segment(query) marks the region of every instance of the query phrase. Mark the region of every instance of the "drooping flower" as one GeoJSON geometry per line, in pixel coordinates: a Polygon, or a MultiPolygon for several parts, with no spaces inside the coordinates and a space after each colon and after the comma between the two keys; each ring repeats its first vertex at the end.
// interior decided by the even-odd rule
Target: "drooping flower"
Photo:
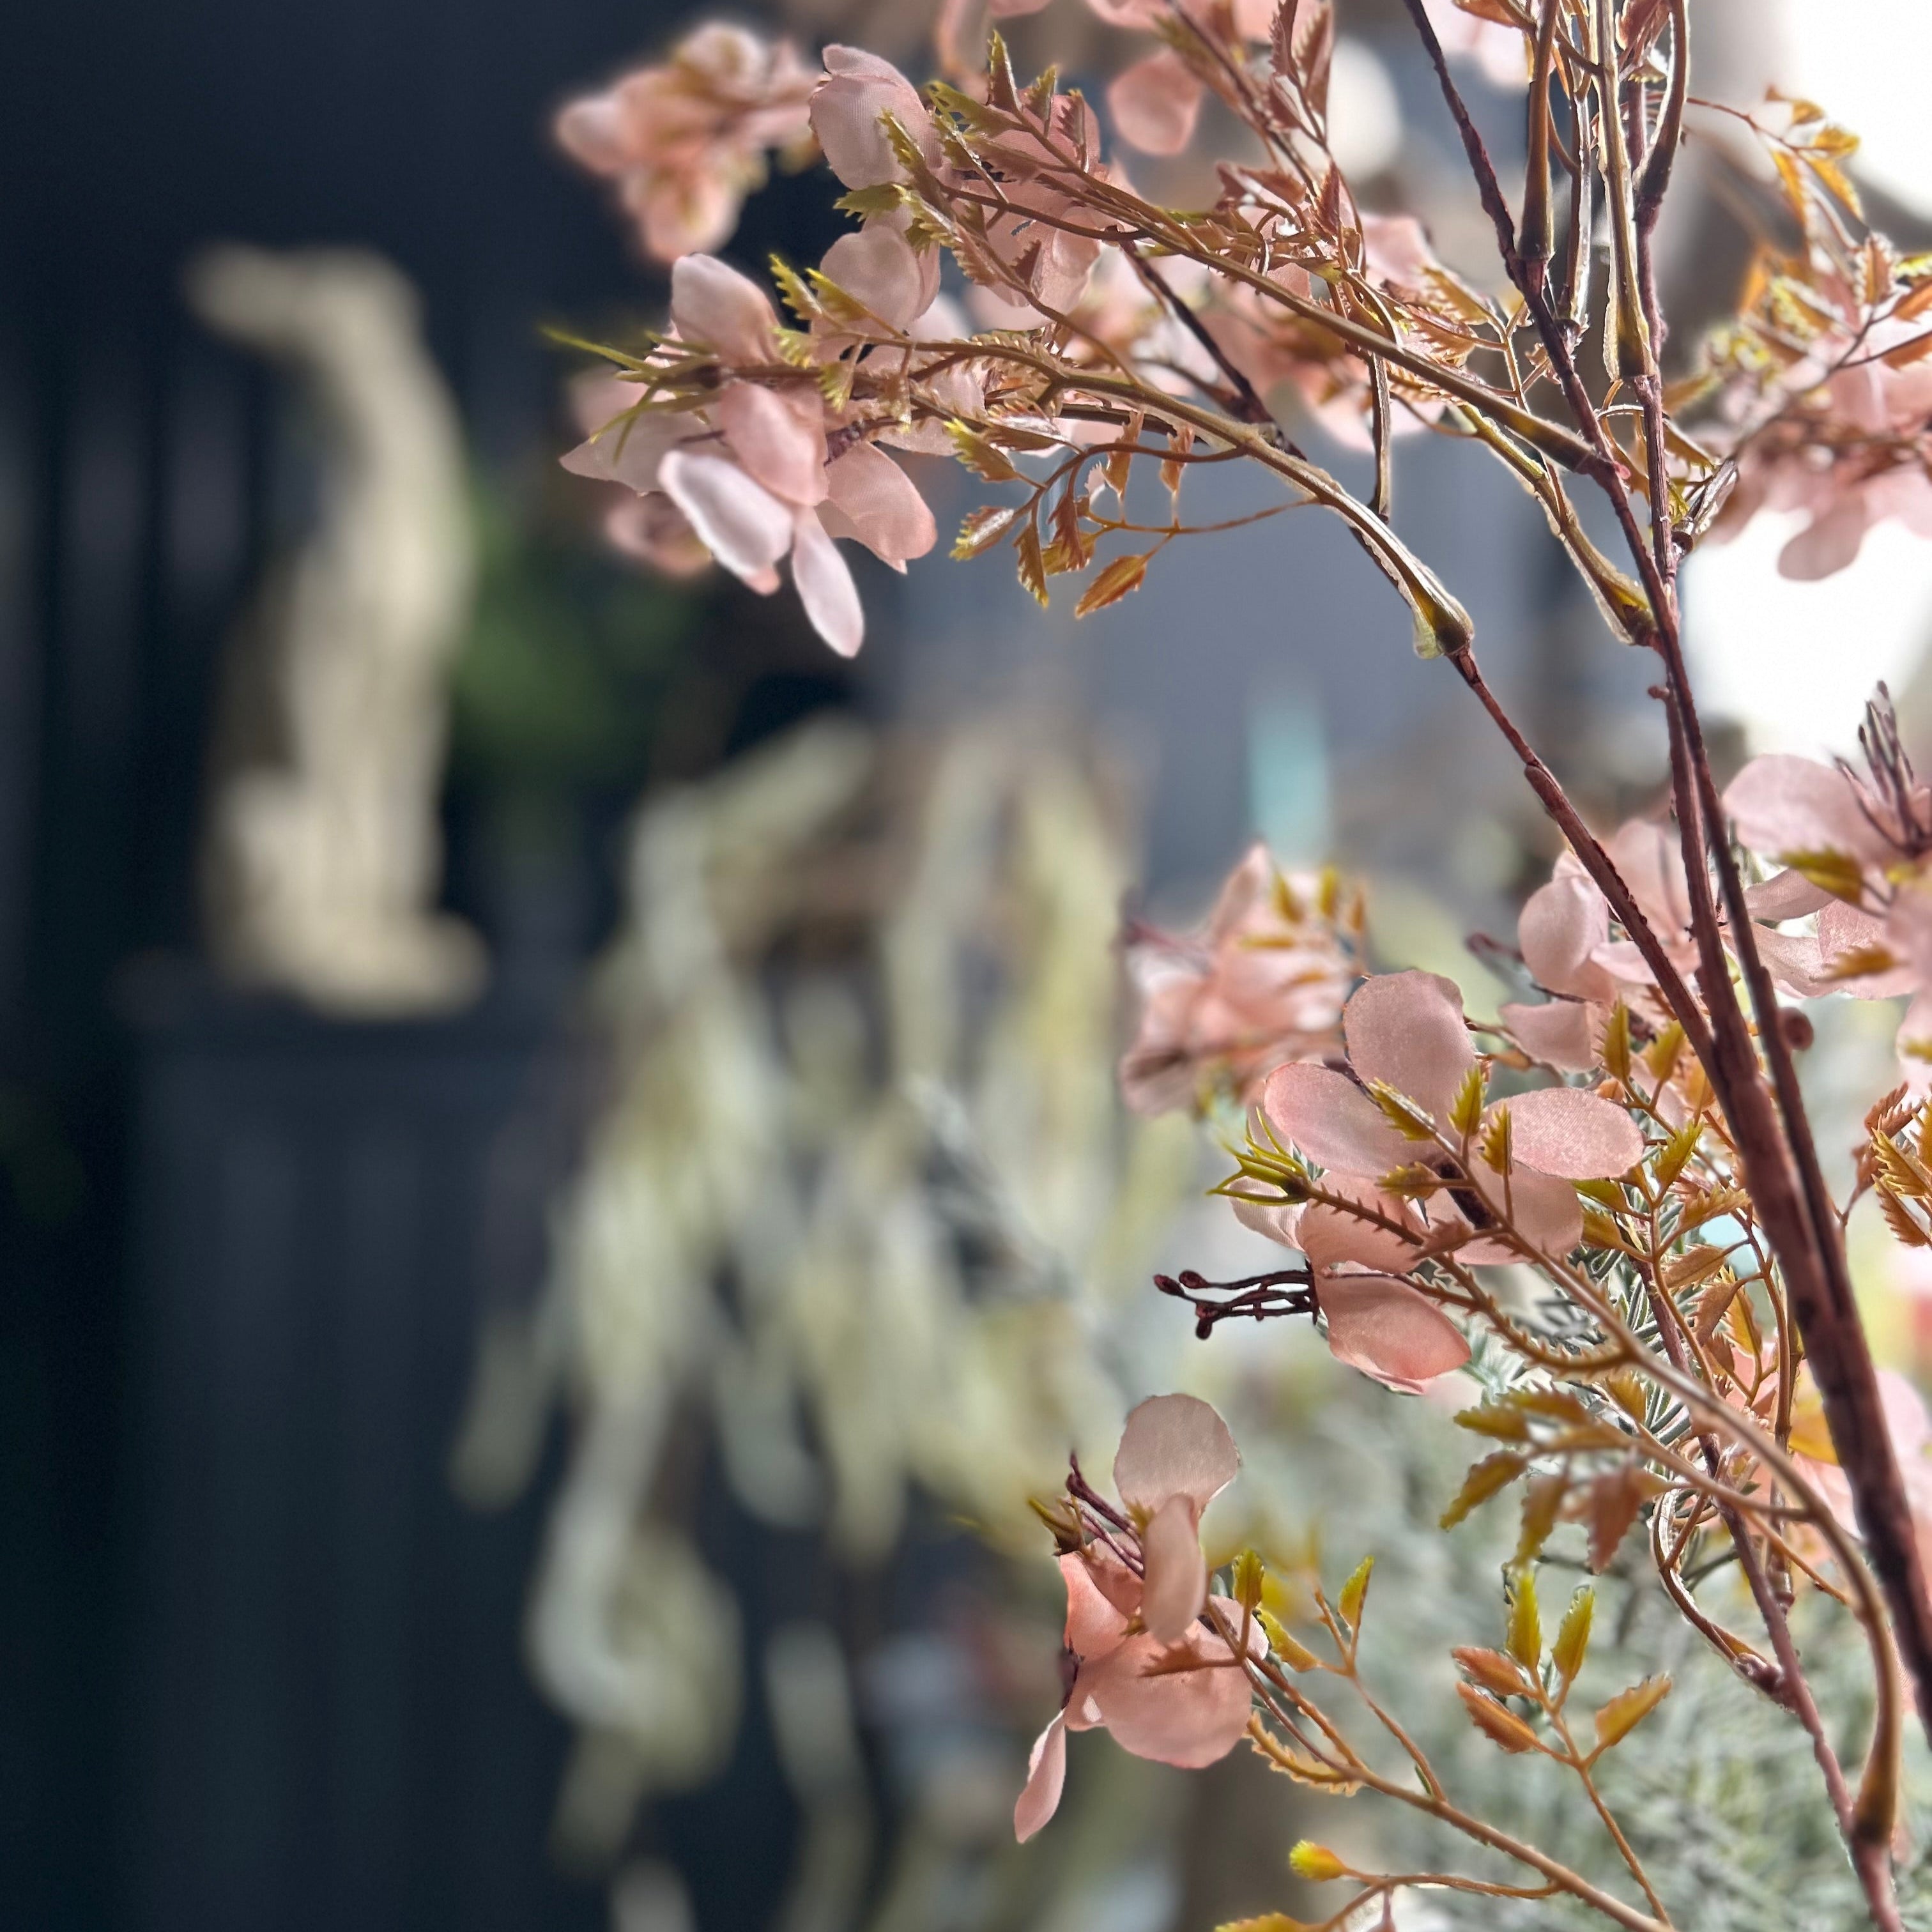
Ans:
{"type": "MultiPolygon", "coordinates": [[[[1032,1746],[1027,1782],[1015,1807],[1016,1837],[1026,1841],[1053,1816],[1064,1784],[1066,1732],[1104,1727],[1132,1754],[1184,1767],[1201,1767],[1226,1756],[1246,1732],[1251,1700],[1245,1672],[1224,1636],[1200,1620],[1210,1599],[1198,1522],[1208,1504],[1238,1474],[1240,1457],[1225,1424],[1208,1403],[1183,1394],[1150,1398],[1130,1414],[1113,1469],[1129,1530],[1111,1529],[1058,1558],[1068,1597],[1064,1642],[1073,1670],[1066,1702],[1032,1746]]],[[[1212,1600],[1230,1628],[1244,1622],[1239,1606],[1220,1598],[1212,1600]]]]}
{"type": "Polygon", "coordinates": [[[746,29],[713,23],[698,28],[677,45],[668,62],[627,74],[602,93],[572,100],[557,115],[556,137],[571,157],[590,171],[614,179],[648,254],[668,262],[691,250],[716,248],[730,236],[745,196],[764,182],[769,150],[797,150],[807,141],[806,104],[814,79],[789,40],[768,43],[746,29]]]}
{"type": "Polygon", "coordinates": [[[1356,974],[1353,952],[1359,931],[1360,899],[1344,904],[1333,878],[1282,874],[1264,846],[1257,842],[1229,875],[1204,926],[1182,937],[1138,929],[1124,950],[1142,1000],[1136,1036],[1119,1067],[1124,1098],[1134,1111],[1150,1114],[1199,1106],[1218,1088],[1244,1104],[1270,1070],[1290,1060],[1319,1059],[1337,1048],[1342,1006],[1356,974]]]}

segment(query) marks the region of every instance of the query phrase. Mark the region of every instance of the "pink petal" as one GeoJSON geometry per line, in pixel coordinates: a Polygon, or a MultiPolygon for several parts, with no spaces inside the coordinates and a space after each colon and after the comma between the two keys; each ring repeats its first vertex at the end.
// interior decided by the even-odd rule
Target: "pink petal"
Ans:
{"type": "Polygon", "coordinates": [[[716,418],[731,453],[744,470],[772,494],[794,505],[814,505],[826,496],[826,442],[822,411],[814,397],[808,416],[775,392],[753,382],[726,383],[716,408],[716,418]]]}
{"type": "Polygon", "coordinates": [[[706,344],[728,362],[767,362],[775,358],[776,316],[764,292],[741,273],[710,254],[686,254],[671,266],[671,317],[682,339],[706,344]]]}
{"type": "Polygon", "coordinates": [[[1164,1644],[1179,1641],[1199,1615],[1207,1595],[1208,1568],[1199,1538],[1198,1514],[1189,1496],[1172,1495],[1154,1511],[1142,1533],[1144,1574],[1141,1614],[1148,1633],[1164,1644]]]}
{"type": "Polygon", "coordinates": [[[1894,1453],[1904,1463],[1922,1456],[1932,1441],[1932,1419],[1918,1391],[1908,1379],[1895,1370],[1880,1369],[1876,1375],[1888,1432],[1894,1453]]]}
{"type": "Polygon", "coordinates": [[[1345,1262],[1395,1274],[1406,1273],[1414,1264],[1416,1250],[1424,1235],[1402,1201],[1382,1193],[1367,1180],[1343,1175],[1326,1183],[1330,1190],[1412,1230],[1406,1236],[1322,1202],[1310,1203],[1300,1210],[1294,1242],[1317,1268],[1330,1268],[1345,1262]]]}
{"type": "Polygon", "coordinates": [[[902,233],[885,222],[875,220],[835,242],[821,260],[821,272],[890,328],[908,329],[932,300],[938,260],[937,250],[916,253],[902,233]]]}
{"type": "Polygon", "coordinates": [[[1588,1072],[1596,1065],[1595,1022],[1598,1018],[1589,1006],[1572,1000],[1556,1000],[1540,1006],[1508,1003],[1499,1007],[1499,1016],[1519,1045],[1534,1059],[1566,1072],[1588,1072]]]}
{"type": "Polygon", "coordinates": [[[1066,1724],[1063,1714],[1056,1715],[1036,1740],[1030,1756],[1028,1779],[1014,1809],[1014,1828],[1016,1840],[1024,1844],[1036,1834],[1054,1816],[1062,1796],[1066,1768],[1066,1724]]]}
{"type": "Polygon", "coordinates": [[[1768,754],[1751,760],[1726,789],[1724,808],[1734,821],[1738,840],[1750,850],[1773,860],[1800,851],[1834,850],[1880,868],[1888,862],[1889,851],[1884,839],[1864,816],[1853,787],[1844,774],[1810,760],[1787,754],[1768,754]]]}
{"type": "Polygon", "coordinates": [[[926,554],[936,542],[937,528],[931,512],[911,481],[892,459],[870,443],[857,443],[830,464],[826,474],[830,502],[849,520],[854,534],[884,561],[897,566],[926,554]]]}
{"type": "Polygon", "coordinates": [[[863,50],[835,45],[824,50],[827,76],[812,94],[810,120],[830,166],[848,188],[856,188],[902,181],[905,176],[886,137],[880,117],[888,112],[929,151],[934,146],[928,117],[916,92],[897,68],[863,50]]]}
{"type": "Polygon", "coordinates": [[[1924,964],[1928,907],[1923,892],[1900,891],[1883,920],[1834,898],[1822,910],[1817,920],[1817,941],[1823,964],[1828,970],[1856,949],[1882,945],[1902,959],[1899,967],[1850,980],[1833,980],[1832,986],[1858,999],[1877,999],[1916,991],[1924,964]]]}
{"type": "Polygon", "coordinates": [[[1514,1151],[1517,1164],[1571,1180],[1615,1177],[1624,1172],[1641,1157],[1644,1148],[1641,1131],[1623,1108],[1595,1094],[1575,1088],[1557,1087],[1521,1094],[1492,1104],[1490,1114],[1504,1106],[1510,1111],[1514,1151]]]}
{"type": "Polygon", "coordinates": [[[1820,940],[1814,936],[1778,932],[1760,928],[1754,932],[1757,950],[1779,990],[1801,1000],[1810,998],[1838,989],[1837,983],[1828,976],[1820,940]]]}
{"type": "Polygon", "coordinates": [[[1163,0],[1088,0],[1091,11],[1105,22],[1114,27],[1129,29],[1150,28],[1165,11],[1163,0]]]}
{"type": "Polygon", "coordinates": [[[1789,580],[1812,581],[1827,578],[1850,566],[1858,557],[1867,530],[1875,518],[1863,490],[1848,490],[1807,526],[1790,539],[1779,553],[1778,573],[1789,580]]]}
{"type": "Polygon", "coordinates": [[[615,92],[571,101],[559,112],[553,125],[555,137],[569,156],[583,166],[598,174],[616,174],[630,164],[633,144],[632,125],[620,95],[615,92]]]}
{"type": "Polygon", "coordinates": [[[663,494],[652,494],[618,499],[606,514],[603,526],[605,537],[615,549],[672,577],[688,577],[708,568],[713,560],[682,513],[663,494]]]}
{"type": "Polygon", "coordinates": [[[665,453],[698,432],[700,426],[688,418],[676,422],[645,416],[624,423],[613,422],[600,434],[576,446],[560,458],[561,466],[569,472],[598,481],[616,482],[641,494],[658,488],[658,468],[665,453]]]}
{"type": "Polygon", "coordinates": [[[1116,1491],[1129,1508],[1154,1512],[1173,1497],[1189,1498],[1198,1516],[1238,1473],[1241,1460],[1226,1426],[1210,1405],[1191,1396],[1178,1394],[1150,1398],[1138,1404],[1128,1416],[1113,1468],[1116,1491]]]}
{"type": "Polygon", "coordinates": [[[1370,977],[1353,994],[1343,1012],[1343,1024],[1351,1065],[1364,1082],[1382,1081],[1441,1118],[1447,1114],[1463,1078],[1476,1060],[1463,1018],[1461,993],[1454,982],[1435,974],[1411,970],[1370,977]]]}
{"type": "Polygon", "coordinates": [[[1298,1222],[1306,1210],[1300,1204],[1268,1202],[1244,1199],[1238,1196],[1230,1197],[1236,1220],[1244,1226],[1290,1248],[1299,1247],[1298,1222]]]}
{"type": "Polygon", "coordinates": [[[1376,1178],[1414,1159],[1416,1147],[1390,1126],[1375,1102],[1345,1076],[1324,1066],[1295,1063],[1278,1069],[1269,1076],[1262,1092],[1262,1109],[1269,1127],[1283,1144],[1293,1146],[1324,1168],[1376,1178]]]}
{"type": "Polygon", "coordinates": [[[1102,1545],[1094,1544],[1082,1551],[1066,1552],[1058,1560],[1069,1598],[1063,1640],[1067,1649],[1084,1660],[1105,1656],[1124,1640],[1130,1618],[1139,1612],[1142,1588],[1141,1580],[1102,1545]]]}
{"type": "Polygon", "coordinates": [[[718,561],[748,581],[771,568],[791,545],[793,512],[726,458],[680,448],[664,457],[658,471],[662,488],[684,514],[702,542],[718,561]]]}
{"type": "Polygon", "coordinates": [[[1016,17],[1037,12],[1047,3],[1047,0],[988,0],[988,12],[994,18],[1016,17]]]}
{"type": "Polygon", "coordinates": [[[1606,851],[1643,912],[1667,944],[1688,924],[1690,913],[1681,846],[1672,829],[1648,820],[1627,822],[1606,844],[1606,851]]]}
{"type": "Polygon", "coordinates": [[[1316,1285],[1316,1297],[1326,1322],[1328,1344],[1335,1357],[1394,1388],[1414,1394],[1429,1381],[1461,1366],[1469,1358],[1470,1349],[1462,1334],[1441,1310],[1406,1282],[1376,1275],[1343,1275],[1322,1278],[1316,1285]]]}
{"type": "Polygon", "coordinates": [[[1746,890],[1745,899],[1748,909],[1756,919],[1777,922],[1804,916],[1823,908],[1841,903],[1796,870],[1786,870],[1746,890]]]}
{"type": "Polygon", "coordinates": [[[1252,1700],[1246,1676],[1220,1639],[1198,1632],[1180,1652],[1180,1658],[1195,1660],[1196,1668],[1148,1673],[1176,1659],[1173,1652],[1147,1635],[1131,1639],[1107,1658],[1081,1674],[1084,1684],[1115,1742],[1135,1756],[1196,1768],[1216,1762],[1234,1748],[1246,1733],[1252,1700]]]}
{"type": "Polygon", "coordinates": [[[1608,990],[1604,976],[1592,963],[1592,956],[1609,938],[1609,912],[1602,896],[1588,879],[1573,876],[1556,878],[1530,896],[1519,919],[1518,938],[1526,966],[1539,985],[1552,992],[1590,998],[1600,996],[1608,990]]]}
{"type": "Polygon", "coordinates": [[[821,638],[837,653],[848,658],[856,655],[864,640],[863,610],[849,568],[813,511],[802,508],[796,512],[792,550],[794,580],[809,620],[821,638]]]}
{"type": "MultiPolygon", "coordinates": [[[[1559,1258],[1570,1253],[1582,1238],[1582,1204],[1570,1182],[1519,1165],[1510,1176],[1506,1196],[1510,1217],[1518,1233],[1540,1252],[1559,1258]]],[[[1480,1234],[1456,1250],[1459,1260],[1472,1265],[1514,1264],[1524,1258],[1519,1248],[1498,1235],[1480,1234]]],[[[1498,1221],[1502,1218],[1506,1202],[1503,1180],[1478,1161],[1474,1170],[1478,1193],[1498,1221]]]]}
{"type": "Polygon", "coordinates": [[[1202,88],[1179,55],[1165,47],[1141,60],[1117,76],[1107,88],[1107,100],[1119,134],[1130,145],[1148,154],[1166,156],[1183,152],[1192,137],[1202,98],[1202,88]]]}

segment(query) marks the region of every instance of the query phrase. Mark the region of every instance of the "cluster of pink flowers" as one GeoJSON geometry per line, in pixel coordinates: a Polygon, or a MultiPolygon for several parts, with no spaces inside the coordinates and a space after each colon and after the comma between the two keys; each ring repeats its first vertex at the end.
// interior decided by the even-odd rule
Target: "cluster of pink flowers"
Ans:
{"type": "Polygon", "coordinates": [[[1780,389],[1790,393],[1776,424],[1750,438],[1739,452],[1738,479],[1719,533],[1736,531],[1761,510],[1807,512],[1807,520],[1780,550],[1778,567],[1785,577],[1804,581],[1830,576],[1854,562],[1871,526],[1894,518],[1918,536],[1932,537],[1932,370],[1924,320],[1886,317],[1866,326],[1850,320],[1813,344],[1799,368],[1784,374],[1780,389]],[[1895,364],[1887,357],[1903,350],[1910,358],[1895,364]]]}
{"type": "MultiPolygon", "coordinates": [[[[619,414],[562,459],[577,473],[626,485],[640,502],[616,534],[649,560],[679,568],[700,548],[763,594],[778,588],[777,565],[789,554],[794,583],[814,627],[834,650],[849,657],[863,640],[863,614],[856,586],[833,538],[855,538],[896,569],[932,548],[938,533],[929,509],[908,476],[878,444],[899,440],[890,424],[878,427],[875,440],[808,381],[784,388],[752,380],[725,382],[704,411],[619,414]]],[[[673,266],[672,321],[679,342],[703,345],[722,362],[768,372],[778,362],[778,320],[768,296],[747,278],[712,256],[690,254],[673,266]]],[[[910,308],[920,292],[904,287],[898,238],[860,233],[834,244],[827,268],[885,308],[910,308]]],[[[615,402],[622,379],[600,384],[596,395],[615,402]]]]}
{"type": "Polygon", "coordinates": [[[1342,1017],[1348,1054],[1344,1068],[1304,1063],[1280,1067],[1268,1080],[1258,1111],[1270,1142],[1296,1151],[1320,1172],[1323,1200],[1279,1202],[1255,1191],[1235,1191],[1235,1212],[1245,1223],[1305,1255],[1330,1348],[1338,1358],[1394,1388],[1412,1392],[1468,1359],[1468,1342],[1434,1300],[1406,1279],[1428,1262],[1452,1254],[1463,1265],[1511,1264],[1526,1258],[1524,1246],[1492,1231],[1505,1222],[1536,1252],[1565,1256],[1582,1238],[1583,1220],[1573,1182],[1613,1177],[1628,1170],[1642,1153],[1642,1136],[1623,1108],[1585,1090],[1558,1084],[1490,1101],[1466,1132],[1448,1125],[1466,1083],[1482,1078],[1457,987],[1440,976],[1415,970],[1372,976],[1351,998],[1342,1017]],[[1421,1196],[1390,1192],[1386,1182],[1402,1168],[1440,1164],[1437,1148],[1395,1123],[1377,1090],[1408,1101],[1440,1134],[1444,1153],[1460,1139],[1457,1184],[1421,1196]],[[1507,1114],[1507,1153],[1491,1129],[1507,1114]]]}
{"type": "Polygon", "coordinates": [[[1246,1106],[1273,1069],[1291,1060],[1320,1059],[1339,1049],[1342,1006],[1358,974],[1360,898],[1346,903],[1334,876],[1281,873],[1264,844],[1254,844],[1228,877],[1205,924],[1192,933],[1175,936],[1139,926],[1130,934],[1124,954],[1142,1000],[1136,1036],[1120,1064],[1120,1087],[1129,1107],[1148,1115],[1190,1107],[1200,1112],[1222,1093],[1246,1106]]]}
{"type": "MultiPolygon", "coordinates": [[[[1251,1700],[1246,1672],[1224,1631],[1240,1634],[1248,1620],[1232,1599],[1212,1598],[1215,1622],[1203,1621],[1211,1600],[1198,1528],[1202,1512],[1238,1472],[1240,1458],[1225,1424],[1207,1402],[1178,1394],[1145,1400],[1129,1415],[1113,1468],[1120,1510],[1077,1484],[1069,1542],[1058,1560],[1068,1598],[1064,1642],[1070,1682],[1064,1704],[1033,1745],[1027,1783],[1015,1808],[1015,1832],[1023,1842],[1042,1828],[1057,1810],[1065,1780],[1066,1732],[1103,1727],[1132,1754],[1184,1767],[1202,1767],[1226,1756],[1246,1732],[1251,1700]]],[[[1261,1630],[1246,1628],[1252,1654],[1265,1654],[1261,1630]]]]}
{"type": "Polygon", "coordinates": [[[665,63],[628,74],[604,92],[568,102],[556,117],[556,136],[570,157],[593,172],[614,179],[647,254],[667,262],[688,251],[716,248],[733,232],[745,196],[764,183],[769,151],[809,152],[806,107],[816,77],[788,40],[769,44],[742,28],[710,23],[686,36],[665,63]]]}
{"type": "Polygon", "coordinates": [[[1814,934],[1760,934],[1760,945],[1777,947],[1805,970],[1786,972],[1801,994],[1837,989],[1868,1000],[1911,994],[1898,1034],[1900,1060],[1910,1087],[1920,1093],[1932,1084],[1932,789],[1919,779],[1901,743],[1888,700],[1882,689],[1862,734],[1867,760],[1863,771],[1780,753],[1755,758],[1726,788],[1724,802],[1741,844],[1769,862],[1790,868],[1757,890],[1758,908],[1765,917],[1791,920],[1816,913],[1814,934]]]}

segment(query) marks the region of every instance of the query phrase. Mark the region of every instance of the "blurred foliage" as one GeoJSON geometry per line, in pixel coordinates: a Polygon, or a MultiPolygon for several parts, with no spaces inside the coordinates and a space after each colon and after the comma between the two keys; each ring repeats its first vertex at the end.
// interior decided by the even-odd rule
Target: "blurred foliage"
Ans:
{"type": "Polygon", "coordinates": [[[523,516],[500,493],[480,484],[474,494],[480,566],[474,614],[452,680],[451,772],[460,782],[551,803],[576,790],[635,792],[650,774],[665,698],[703,624],[705,587],[683,588],[625,568],[576,523],[523,516]]]}

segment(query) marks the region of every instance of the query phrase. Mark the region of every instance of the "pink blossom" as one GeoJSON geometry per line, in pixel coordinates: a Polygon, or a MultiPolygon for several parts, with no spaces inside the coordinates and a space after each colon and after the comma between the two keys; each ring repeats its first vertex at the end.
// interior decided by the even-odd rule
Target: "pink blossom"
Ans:
{"type": "Polygon", "coordinates": [[[731,232],[745,196],[764,183],[767,150],[797,148],[807,135],[806,108],[814,80],[788,40],[768,44],[746,29],[713,24],[700,28],[678,44],[667,64],[632,72],[602,94],[572,100],[557,116],[556,137],[573,159],[592,172],[614,178],[648,254],[663,261],[720,244],[731,232]]]}
{"type": "Polygon", "coordinates": [[[1270,1135],[1323,1170],[1319,1186],[1335,1201],[1316,1201],[1287,1213],[1258,1198],[1237,1204],[1241,1219],[1307,1255],[1333,1351],[1390,1386],[1410,1390],[1467,1359],[1467,1343],[1438,1307],[1400,1277],[1447,1244],[1466,1264],[1511,1262],[1522,1255],[1515,1242],[1483,1228],[1506,1220],[1526,1240],[1552,1256],[1566,1255],[1582,1237],[1582,1215],[1572,1182],[1621,1174],[1642,1156],[1642,1136],[1624,1111],[1588,1090],[1558,1085],[1490,1102],[1477,1132],[1462,1138],[1448,1124],[1460,1090],[1478,1064],[1454,982],[1423,971],[1372,976],[1352,995],[1343,1014],[1349,1072],[1306,1064],[1280,1067],[1267,1081],[1260,1108],[1270,1135]],[[1383,1189],[1382,1178],[1418,1162],[1448,1175],[1452,1153],[1460,1174],[1456,1187],[1426,1196],[1426,1210],[1383,1189]],[[1434,1144],[1406,1136],[1366,1089],[1376,1084],[1400,1096],[1435,1123],[1434,1144]],[[1502,1111],[1509,1115],[1510,1166],[1505,1176],[1480,1150],[1502,1111]]]}
{"type": "Polygon", "coordinates": [[[1878,523],[1895,518],[1918,536],[1932,536],[1932,362],[1922,357],[1897,367],[1884,359],[1886,352],[1921,338],[1922,323],[1886,317],[1867,326],[1855,320],[1828,332],[1779,386],[1780,416],[1767,429],[1745,440],[1739,458],[1738,479],[1714,534],[1720,539],[1736,532],[1760,510],[1809,512],[1808,521],[1784,545],[1778,561],[1780,574],[1800,581],[1824,578],[1848,566],[1860,554],[1866,531],[1878,523]]]}
{"type": "Polygon", "coordinates": [[[1456,0],[1424,0],[1425,9],[1444,52],[1452,58],[1469,59],[1478,65],[1488,82],[1499,88],[1522,88],[1529,76],[1526,42],[1519,28],[1489,16],[1490,9],[1481,5],[1465,8],[1456,0]]]}
{"type": "MultiPolygon", "coordinates": [[[[856,586],[833,538],[856,539],[896,569],[933,547],[937,526],[916,488],[891,458],[830,411],[814,382],[766,380],[777,359],[778,317],[768,296],[747,278],[713,256],[692,253],[673,265],[671,317],[679,342],[715,352],[723,368],[746,368],[745,378],[726,377],[704,412],[659,412],[621,420],[626,384],[608,380],[580,392],[579,411],[609,409],[602,426],[562,460],[566,469],[629,488],[644,506],[616,523],[613,538],[644,560],[688,570],[695,548],[707,554],[761,594],[778,588],[778,564],[789,556],[794,584],[812,626],[836,652],[850,656],[862,644],[865,621],[856,586]]],[[[889,230],[882,244],[860,234],[835,244],[828,262],[849,242],[859,246],[842,259],[845,272],[884,305],[908,300],[892,252],[911,253],[889,230]]]]}
{"type": "Polygon", "coordinates": [[[1142,997],[1137,1036],[1119,1066],[1124,1096],[1133,1111],[1148,1114],[1201,1106],[1211,1093],[1224,1088],[1244,1104],[1270,1069],[1290,1060],[1321,1058],[1338,1047],[1341,1008],[1355,971],[1336,918],[1323,914],[1324,882],[1307,874],[1282,875],[1264,845],[1256,844],[1228,877],[1205,924],[1194,933],[1176,938],[1143,929],[1128,944],[1125,957],[1142,997]]]}
{"type": "MultiPolygon", "coordinates": [[[[1208,1404],[1182,1394],[1144,1401],[1129,1416],[1114,1467],[1114,1484],[1133,1532],[1114,1531],[1058,1558],[1068,1597],[1064,1642],[1074,1670],[1067,1700],[1033,1745],[1027,1782],[1015,1807],[1015,1834],[1022,1842],[1036,1834],[1057,1810],[1064,1780],[1066,1732],[1104,1727],[1132,1754],[1178,1766],[1199,1768],[1225,1756],[1246,1732],[1251,1700],[1246,1675],[1226,1638],[1199,1621],[1208,1605],[1207,1564],[1199,1544],[1200,1515],[1238,1471],[1240,1457],[1224,1423],[1208,1404]]],[[[1214,1605],[1228,1628],[1240,1626],[1244,1612],[1228,1599],[1214,1598],[1214,1605]]],[[[1253,1653],[1264,1654],[1260,1634],[1250,1633],[1253,1653]]]]}
{"type": "Polygon", "coordinates": [[[1726,789],[1724,802],[1741,844],[1772,864],[1792,868],[1754,891],[1754,910],[1778,920],[1818,914],[1815,936],[1760,932],[1760,944],[1809,973],[1804,990],[1814,994],[1836,988],[1864,999],[1913,994],[1900,1026],[1898,1049],[1909,1080],[1922,1090],[1932,1076],[1925,1050],[1932,1042],[1932,789],[1919,781],[1900,742],[1888,697],[1882,691],[1867,714],[1864,772],[1779,753],[1750,762],[1726,789]]]}

